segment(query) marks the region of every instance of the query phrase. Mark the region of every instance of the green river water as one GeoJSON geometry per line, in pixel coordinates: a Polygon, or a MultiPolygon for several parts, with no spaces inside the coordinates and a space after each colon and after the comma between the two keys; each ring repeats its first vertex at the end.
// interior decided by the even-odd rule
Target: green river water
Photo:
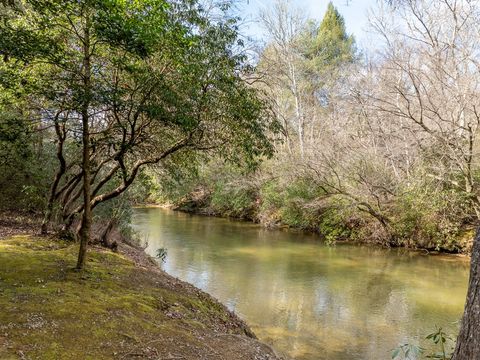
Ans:
{"type": "Polygon", "coordinates": [[[456,333],[464,305],[469,267],[468,260],[453,256],[427,256],[421,253],[403,250],[392,250],[348,245],[324,246],[317,236],[289,231],[268,230],[251,223],[192,215],[158,208],[141,208],[134,211],[134,226],[148,242],[147,252],[154,256],[158,248],[168,248],[167,260],[162,266],[169,274],[191,283],[214,296],[246,320],[260,339],[293,358],[301,360],[327,359],[332,360],[362,359],[371,360],[391,359],[391,350],[401,343],[424,343],[423,338],[439,325],[452,335],[456,333]]]}

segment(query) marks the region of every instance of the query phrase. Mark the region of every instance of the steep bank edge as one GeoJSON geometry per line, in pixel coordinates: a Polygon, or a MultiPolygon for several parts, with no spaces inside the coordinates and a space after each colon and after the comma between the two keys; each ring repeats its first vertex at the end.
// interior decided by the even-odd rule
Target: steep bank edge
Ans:
{"type": "Polygon", "coordinates": [[[184,359],[283,359],[272,348],[258,341],[246,324],[212,297],[189,284],[174,278],[159,269],[141,249],[124,244],[120,245],[120,254],[115,254],[97,247],[91,248],[87,271],[79,273],[72,270],[76,253],[76,246],[50,238],[40,238],[29,235],[20,235],[0,240],[0,349],[0,359],[36,358],[41,359],[184,359]]]}

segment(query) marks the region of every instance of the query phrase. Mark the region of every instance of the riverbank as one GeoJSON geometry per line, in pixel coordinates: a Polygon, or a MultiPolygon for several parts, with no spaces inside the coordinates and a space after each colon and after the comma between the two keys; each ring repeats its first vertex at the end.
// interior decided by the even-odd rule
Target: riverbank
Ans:
{"type": "MultiPolygon", "coordinates": [[[[175,203],[167,205],[160,204],[155,206],[170,208],[174,210],[197,215],[229,218],[257,223],[268,229],[289,229],[318,235],[321,240],[329,244],[340,243],[378,246],[386,248],[403,248],[422,251],[431,254],[445,253],[470,256],[476,227],[466,224],[460,225],[447,236],[442,235],[437,231],[430,228],[406,230],[396,224],[389,224],[391,234],[387,235],[384,228],[380,227],[377,221],[370,218],[356,218],[344,219],[340,217],[333,219],[325,219],[325,215],[304,214],[301,209],[296,209],[294,214],[278,210],[284,206],[289,206],[289,204],[277,205],[271,209],[266,210],[262,199],[244,199],[240,207],[234,198],[229,200],[231,203],[226,202],[219,206],[217,201],[212,200],[213,196],[211,192],[204,189],[196,189],[175,203]]],[[[432,227],[436,224],[432,220],[432,227]]]]}
{"type": "Polygon", "coordinates": [[[118,254],[97,246],[90,248],[87,269],[82,272],[73,271],[77,248],[74,244],[53,238],[38,237],[26,231],[19,235],[12,230],[3,232],[4,236],[0,241],[0,346],[0,359],[210,359],[281,359],[270,347],[259,342],[246,324],[224,306],[204,292],[165,273],[141,249],[125,244],[120,244],[118,254]]]}

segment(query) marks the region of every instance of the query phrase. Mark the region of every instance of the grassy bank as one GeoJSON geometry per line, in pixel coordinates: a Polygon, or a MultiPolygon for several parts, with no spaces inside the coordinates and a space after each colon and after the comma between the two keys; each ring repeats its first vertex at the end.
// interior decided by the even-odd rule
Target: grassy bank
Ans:
{"type": "Polygon", "coordinates": [[[213,298],[190,285],[173,278],[152,264],[144,254],[126,245],[121,245],[119,254],[93,247],[89,255],[87,270],[80,272],[73,270],[77,247],[69,243],[27,235],[18,235],[0,239],[0,349],[0,359],[232,359],[278,359],[272,349],[256,340],[246,324],[213,298]]]}

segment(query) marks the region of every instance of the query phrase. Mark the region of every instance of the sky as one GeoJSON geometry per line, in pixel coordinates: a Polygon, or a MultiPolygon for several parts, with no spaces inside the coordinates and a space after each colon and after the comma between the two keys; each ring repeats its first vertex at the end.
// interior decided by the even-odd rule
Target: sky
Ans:
{"type": "MultiPolygon", "coordinates": [[[[371,38],[367,30],[368,18],[367,13],[369,9],[375,6],[375,0],[331,0],[344,18],[348,33],[355,36],[357,44],[360,48],[367,48],[371,46],[369,43],[371,38]]],[[[255,22],[260,10],[267,8],[273,4],[275,0],[243,0],[239,5],[238,9],[240,16],[246,20],[246,22],[242,29],[245,34],[259,40],[264,39],[264,30],[255,22]]],[[[327,8],[328,0],[290,0],[291,6],[305,11],[306,17],[321,20],[327,8]]]]}

